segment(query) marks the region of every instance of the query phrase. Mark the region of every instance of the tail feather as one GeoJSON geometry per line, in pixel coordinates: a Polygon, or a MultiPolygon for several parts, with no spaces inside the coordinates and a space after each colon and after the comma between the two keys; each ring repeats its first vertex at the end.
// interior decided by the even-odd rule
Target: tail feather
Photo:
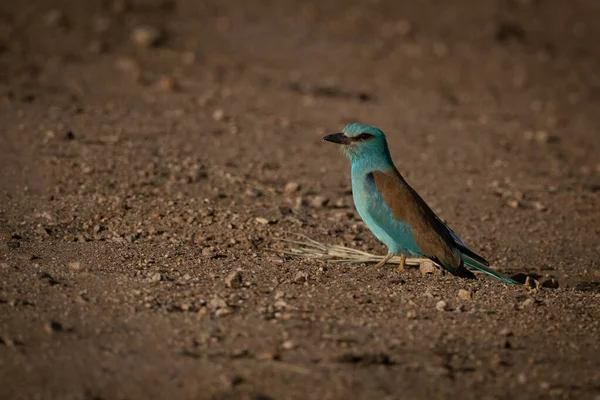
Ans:
{"type": "Polygon", "coordinates": [[[519,284],[516,281],[490,268],[488,263],[486,260],[469,250],[460,249],[459,252],[464,263],[468,266],[510,284],[519,284]]]}

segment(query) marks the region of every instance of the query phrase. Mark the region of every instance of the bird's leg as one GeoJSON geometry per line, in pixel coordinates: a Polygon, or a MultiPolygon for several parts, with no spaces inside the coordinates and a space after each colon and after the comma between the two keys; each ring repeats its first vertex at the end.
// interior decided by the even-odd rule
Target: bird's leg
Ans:
{"type": "Polygon", "coordinates": [[[393,256],[394,255],[390,253],[386,255],[381,261],[376,264],[376,267],[381,267],[385,265],[393,256]]]}
{"type": "Polygon", "coordinates": [[[404,271],[405,269],[405,264],[407,256],[408,255],[403,254],[401,255],[400,256],[400,262],[398,267],[397,268],[398,271],[404,271]]]}

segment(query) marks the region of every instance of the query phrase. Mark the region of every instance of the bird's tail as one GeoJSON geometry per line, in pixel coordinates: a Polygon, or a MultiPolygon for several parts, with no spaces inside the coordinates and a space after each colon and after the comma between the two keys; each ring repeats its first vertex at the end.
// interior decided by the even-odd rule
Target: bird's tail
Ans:
{"type": "Polygon", "coordinates": [[[474,253],[467,249],[460,249],[459,252],[462,259],[465,264],[470,267],[510,284],[518,284],[518,282],[508,277],[503,275],[496,271],[490,268],[486,260],[474,253]]]}

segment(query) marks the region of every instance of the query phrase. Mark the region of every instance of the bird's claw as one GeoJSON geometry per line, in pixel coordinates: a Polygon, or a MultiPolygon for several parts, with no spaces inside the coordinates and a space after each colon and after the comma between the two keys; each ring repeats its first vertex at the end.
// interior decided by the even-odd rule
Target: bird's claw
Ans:
{"type": "Polygon", "coordinates": [[[398,272],[402,272],[405,270],[406,260],[407,256],[403,254],[400,257],[400,262],[398,268],[397,266],[397,270],[398,272]]]}
{"type": "Polygon", "coordinates": [[[376,267],[383,267],[393,256],[393,254],[389,254],[384,257],[383,257],[381,261],[379,261],[376,265],[376,267]]]}

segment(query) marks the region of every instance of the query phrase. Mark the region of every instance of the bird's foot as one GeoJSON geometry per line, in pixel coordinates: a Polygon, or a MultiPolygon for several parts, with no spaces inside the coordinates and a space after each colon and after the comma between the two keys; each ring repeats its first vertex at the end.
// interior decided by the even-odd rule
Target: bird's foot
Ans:
{"type": "Polygon", "coordinates": [[[376,264],[376,267],[381,267],[385,265],[393,256],[393,254],[387,254],[381,261],[376,264]]]}
{"type": "Polygon", "coordinates": [[[405,269],[406,263],[405,265],[407,256],[405,254],[401,254],[403,255],[400,255],[400,262],[398,268],[397,266],[397,271],[400,272],[404,271],[405,269]]]}

